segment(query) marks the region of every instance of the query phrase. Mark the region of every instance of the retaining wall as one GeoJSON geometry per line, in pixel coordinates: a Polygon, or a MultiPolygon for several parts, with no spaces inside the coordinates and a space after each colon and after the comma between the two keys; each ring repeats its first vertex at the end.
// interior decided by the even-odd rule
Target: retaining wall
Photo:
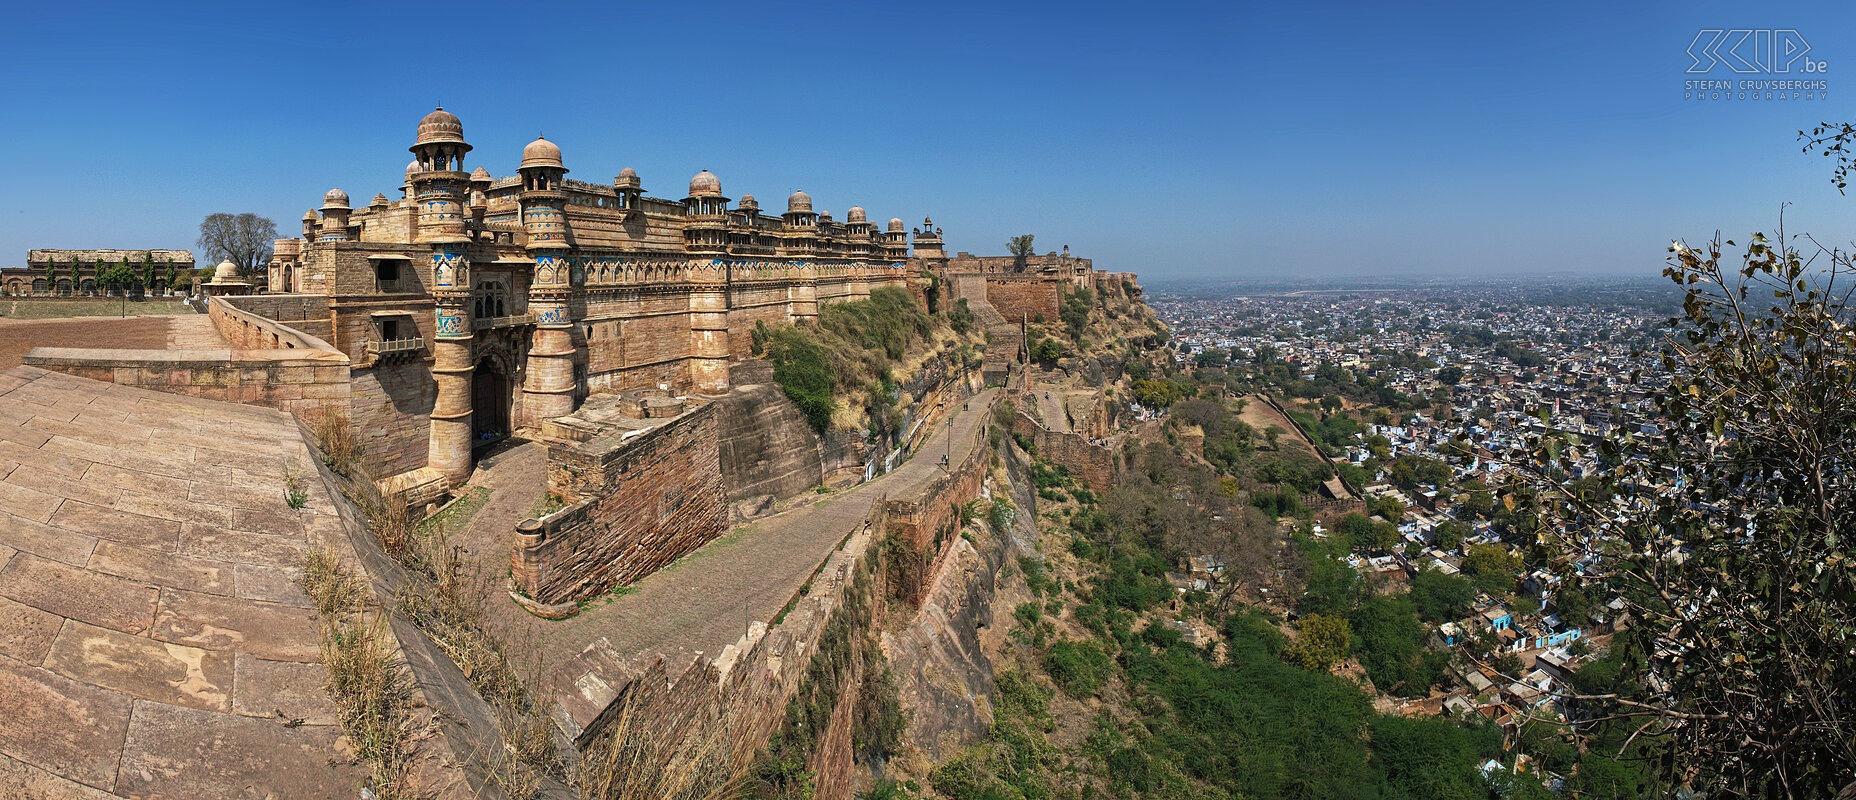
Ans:
{"type": "MultiPolygon", "coordinates": [[[[892,534],[908,542],[926,533],[931,544],[947,519],[957,519],[958,506],[978,496],[991,456],[984,446],[987,427],[976,426],[977,447],[944,476],[896,497],[875,502],[866,517],[848,528],[845,543],[828,556],[805,592],[775,624],[752,623],[747,634],[714,657],[699,653],[633,655],[616,652],[603,637],[557,671],[550,688],[556,702],[556,724],[583,749],[595,742],[626,714],[671,746],[708,741],[721,744],[716,758],[745,766],[787,725],[790,704],[799,696],[807,670],[848,653],[851,664],[832,699],[827,721],[807,759],[817,799],[848,800],[854,782],[853,733],[863,674],[857,668],[883,615],[876,611],[893,592],[884,554],[892,534]]],[[[951,529],[926,563],[936,564],[962,539],[951,529]]]]}
{"type": "Polygon", "coordinates": [[[1013,422],[1013,432],[1031,438],[1038,457],[1060,466],[1097,494],[1104,493],[1112,487],[1115,473],[1113,451],[1109,447],[1092,443],[1088,437],[1076,433],[1051,431],[1045,428],[1025,410],[1024,403],[1027,398],[1020,392],[1014,392],[1014,398],[1020,403],[1013,422]]]}
{"type": "Polygon", "coordinates": [[[553,443],[548,450],[549,487],[573,504],[553,514],[519,524],[511,551],[513,576],[518,586],[535,600],[548,604],[584,599],[645,576],[719,536],[727,528],[727,511],[722,489],[715,406],[708,403],[664,425],[634,435],[606,434],[586,442],[553,443]]]}

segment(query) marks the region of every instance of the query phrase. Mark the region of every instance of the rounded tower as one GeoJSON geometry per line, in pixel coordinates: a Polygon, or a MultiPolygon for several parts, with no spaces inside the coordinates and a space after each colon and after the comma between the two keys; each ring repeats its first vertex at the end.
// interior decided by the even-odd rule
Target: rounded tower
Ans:
{"type": "Polygon", "coordinates": [[[436,304],[432,373],[437,389],[431,420],[427,465],[446,476],[451,486],[461,485],[471,473],[473,345],[469,303],[471,283],[465,248],[468,241],[463,205],[469,190],[469,175],[463,171],[463,156],[473,148],[463,138],[461,120],[440,107],[419,121],[407,176],[410,198],[417,202],[417,241],[431,246],[431,280],[428,284],[436,304]]]}
{"type": "Polygon", "coordinates": [[[684,200],[684,230],[687,249],[692,253],[726,253],[726,218],[728,198],[723,196],[718,176],[703,169],[689,182],[689,194],[684,200]]]}
{"type": "Polygon", "coordinates": [[[342,189],[332,189],[325,193],[321,209],[322,221],[319,234],[316,239],[318,243],[351,241],[348,233],[349,217],[352,212],[349,197],[342,189]]]}
{"type": "Polygon", "coordinates": [[[572,285],[570,262],[571,244],[565,214],[567,196],[564,190],[565,168],[560,148],[540,136],[524,148],[519,171],[523,188],[518,196],[524,227],[528,235],[527,250],[536,262],[529,292],[529,307],[537,320],[537,329],[531,341],[524,387],[524,422],[529,425],[573,413],[576,390],[574,366],[577,355],[568,303],[572,285]]]}

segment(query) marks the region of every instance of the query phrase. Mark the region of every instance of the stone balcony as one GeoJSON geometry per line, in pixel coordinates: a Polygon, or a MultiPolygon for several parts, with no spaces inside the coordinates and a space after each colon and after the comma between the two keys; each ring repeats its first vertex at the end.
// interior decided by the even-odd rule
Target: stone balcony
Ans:
{"type": "Polygon", "coordinates": [[[424,351],[424,340],[420,338],[367,341],[366,346],[366,351],[370,356],[381,357],[403,354],[418,353],[424,351]]]}

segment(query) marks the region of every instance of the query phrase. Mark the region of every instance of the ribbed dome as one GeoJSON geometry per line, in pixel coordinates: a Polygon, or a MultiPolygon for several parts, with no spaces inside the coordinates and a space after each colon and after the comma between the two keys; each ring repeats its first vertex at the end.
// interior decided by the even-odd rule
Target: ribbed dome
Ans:
{"type": "Polygon", "coordinates": [[[556,145],[541,137],[524,147],[520,168],[545,167],[564,169],[561,150],[556,145]]]}
{"type": "Polygon", "coordinates": [[[852,206],[847,213],[847,222],[852,223],[859,223],[866,222],[866,212],[861,206],[852,206]]]}
{"type": "Polygon", "coordinates": [[[470,178],[471,182],[491,182],[493,179],[486,169],[480,166],[471,173],[470,178]]]}
{"type": "Polygon", "coordinates": [[[718,196],[722,193],[718,177],[704,169],[691,179],[689,186],[689,196],[693,197],[712,196],[718,196]]]}
{"type": "Polygon", "coordinates": [[[324,208],[348,208],[350,203],[349,197],[344,190],[336,189],[332,189],[325,193],[323,200],[324,208]]]}
{"type": "Polygon", "coordinates": [[[405,175],[409,178],[422,170],[419,163],[416,159],[408,163],[405,175]]]}
{"type": "Polygon", "coordinates": [[[416,146],[431,143],[464,143],[461,121],[458,117],[438,107],[435,111],[425,116],[418,124],[417,131],[416,146]]]}
{"type": "Polygon", "coordinates": [[[737,204],[737,208],[748,209],[759,209],[757,199],[751,194],[744,194],[737,204]]]}
{"type": "Polygon", "coordinates": [[[888,231],[894,233],[899,233],[904,232],[905,228],[903,221],[899,218],[892,218],[888,224],[888,231]]]}
{"type": "Polygon", "coordinates": [[[789,196],[788,203],[788,213],[811,212],[813,209],[811,196],[802,190],[795,192],[789,196]]]}
{"type": "Polygon", "coordinates": [[[627,168],[622,168],[617,177],[624,179],[636,179],[639,177],[634,168],[626,167],[627,168]]]}

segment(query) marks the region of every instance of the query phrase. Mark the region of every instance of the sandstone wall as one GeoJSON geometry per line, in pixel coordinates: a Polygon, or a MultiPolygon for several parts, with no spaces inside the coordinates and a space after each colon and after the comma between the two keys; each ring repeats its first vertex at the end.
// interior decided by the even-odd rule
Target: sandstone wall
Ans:
{"type": "MultiPolygon", "coordinates": [[[[966,458],[952,464],[920,491],[887,501],[889,512],[886,530],[909,548],[910,562],[902,564],[892,578],[898,596],[917,606],[921,604],[928,586],[944,561],[951,544],[957,540],[962,506],[979,497],[991,458],[985,444],[987,425],[975,427],[973,447],[966,458]]],[[[931,445],[916,453],[915,458],[939,459],[939,449],[931,445]]]]}
{"type": "Polygon", "coordinates": [[[591,597],[649,574],[720,535],[727,527],[719,461],[715,405],[704,405],[663,426],[626,438],[609,434],[586,442],[558,442],[549,448],[549,485],[572,505],[543,519],[523,522],[512,548],[512,568],[517,585],[538,601],[551,604],[591,597]]]}
{"type": "Polygon", "coordinates": [[[994,644],[1003,633],[992,629],[999,610],[1011,608],[1010,594],[1025,593],[1023,572],[1008,568],[1019,555],[1034,555],[1037,539],[1037,498],[1024,474],[1022,452],[1008,445],[1002,450],[1011,483],[988,485],[993,496],[1009,496],[1019,512],[1013,525],[1004,533],[993,532],[988,525],[975,525],[973,543],[962,537],[953,540],[945,565],[936,573],[918,613],[909,622],[882,634],[882,645],[889,658],[902,706],[910,711],[903,741],[918,748],[934,762],[943,762],[986,733],[990,726],[995,670],[982,639],[994,644]]]}
{"type": "Polygon", "coordinates": [[[265,295],[223,296],[216,299],[242,311],[269,320],[289,323],[288,327],[331,344],[335,343],[329,298],[322,295],[290,294],[263,294],[265,295]]]}
{"type": "Polygon", "coordinates": [[[208,313],[220,335],[236,350],[296,349],[332,354],[337,352],[327,341],[299,330],[236,307],[225,297],[212,297],[208,305],[208,313]]]}
{"type": "MultiPolygon", "coordinates": [[[[558,671],[550,688],[556,703],[555,722],[580,748],[591,746],[628,715],[632,725],[648,725],[659,741],[669,745],[713,742],[717,759],[745,767],[787,723],[789,703],[799,699],[805,676],[817,661],[832,662],[831,654],[849,651],[852,664],[860,659],[866,636],[879,619],[874,609],[886,590],[880,560],[884,507],[877,503],[870,515],[853,529],[845,544],[825,560],[807,593],[774,626],[754,622],[746,636],[713,658],[697,653],[632,657],[614,652],[602,638],[558,671]]],[[[826,728],[818,734],[809,760],[821,800],[849,800],[852,738],[843,732],[854,718],[857,676],[839,682],[845,691],[832,693],[826,728]]]]}
{"type": "Polygon", "coordinates": [[[1114,462],[1112,449],[1104,446],[1093,444],[1088,437],[1076,433],[1051,431],[1046,429],[1023,409],[1027,398],[1019,398],[1020,407],[1014,419],[1013,432],[1027,436],[1033,441],[1037,456],[1062,467],[1094,492],[1103,493],[1112,487],[1114,479],[1114,462]]]}
{"type": "MultiPolygon", "coordinates": [[[[725,743],[727,760],[744,765],[789,723],[789,710],[821,702],[830,706],[823,730],[817,732],[808,762],[819,798],[848,800],[853,782],[856,703],[865,697],[858,668],[881,621],[881,599],[896,594],[883,556],[890,534],[912,541],[917,531],[938,529],[965,502],[977,496],[989,454],[979,446],[944,478],[898,498],[874,504],[870,513],[848,530],[845,543],[827,558],[805,594],[772,627],[755,622],[744,637],[712,658],[700,653],[631,655],[615,652],[603,638],[558,670],[550,689],[556,702],[556,724],[583,749],[599,739],[623,716],[648,723],[661,741],[673,743],[716,741],[725,743]],[[828,668],[845,670],[828,698],[802,696],[807,671],[828,668]]],[[[950,532],[947,550],[964,540],[950,532]]],[[[987,428],[982,424],[975,429],[982,446],[987,428]]],[[[1023,513],[1036,515],[1027,498],[1023,513]]]]}
{"type": "Polygon", "coordinates": [[[1055,323],[1059,318],[1059,290],[1062,284],[1055,280],[1046,280],[1035,276],[1017,277],[987,276],[986,281],[987,301],[1010,323],[1039,322],[1055,323]]]}
{"type": "MultiPolygon", "coordinates": [[[[496,800],[507,796],[492,775],[498,754],[506,752],[496,711],[475,690],[470,681],[438,644],[390,602],[413,580],[403,567],[385,552],[369,529],[366,517],[350,498],[364,498],[373,503],[383,502],[374,483],[364,478],[357,480],[331,472],[320,458],[314,458],[315,477],[324,483],[335,507],[315,516],[311,533],[316,545],[332,549],[371,586],[375,598],[387,600],[391,639],[413,680],[412,692],[415,707],[429,708],[430,737],[418,737],[414,759],[433,774],[430,796],[444,800],[496,800]]],[[[543,776],[540,797],[571,797],[560,781],[543,776]]],[[[300,433],[311,452],[319,455],[313,433],[299,421],[300,433]]]]}
{"type": "Polygon", "coordinates": [[[353,369],[350,402],[350,416],[355,436],[365,451],[365,467],[370,474],[385,477],[424,467],[428,462],[430,418],[436,400],[436,383],[431,376],[428,362],[420,360],[382,362],[370,367],[353,369]]]}
{"type": "Polygon", "coordinates": [[[126,350],[36,347],[21,360],[24,364],[83,377],[170,393],[281,409],[300,419],[316,419],[327,408],[345,409],[349,402],[350,389],[347,361],[338,354],[322,354],[307,350],[126,350]]]}

